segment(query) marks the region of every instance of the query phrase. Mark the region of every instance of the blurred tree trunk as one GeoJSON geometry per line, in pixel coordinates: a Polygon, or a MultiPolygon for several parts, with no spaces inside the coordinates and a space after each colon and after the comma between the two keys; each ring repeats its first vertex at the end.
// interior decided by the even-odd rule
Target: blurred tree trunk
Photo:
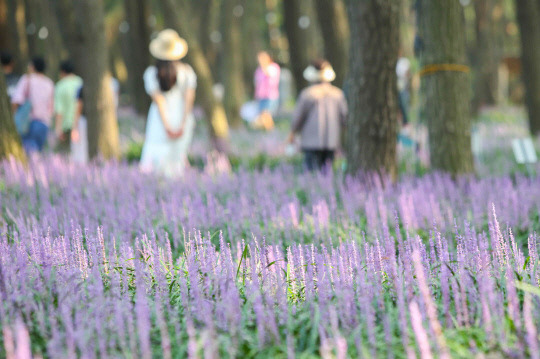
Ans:
{"type": "Polygon", "coordinates": [[[84,82],[84,109],[88,125],[88,144],[90,159],[100,155],[107,159],[116,158],[120,156],[118,126],[116,115],[116,111],[110,75],[108,71],[108,55],[105,32],[103,0],[73,0],[75,12],[77,38],[80,42],[82,54],[88,54],[79,58],[79,72],[84,82]]]}
{"type": "Polygon", "coordinates": [[[229,122],[232,126],[237,127],[242,125],[242,120],[240,116],[240,110],[245,98],[245,89],[243,79],[242,39],[240,23],[240,17],[235,14],[235,8],[241,4],[241,0],[223,0],[222,5],[222,16],[224,39],[224,47],[226,51],[224,55],[224,68],[225,72],[224,91],[224,103],[225,109],[229,122]]]}
{"type": "Polygon", "coordinates": [[[215,65],[217,60],[217,52],[216,45],[211,40],[212,32],[217,31],[219,27],[219,14],[221,10],[220,3],[224,0],[197,0],[194,4],[196,5],[195,9],[197,12],[197,17],[198,21],[197,25],[199,30],[199,38],[200,46],[212,70],[215,65]]]}
{"type": "Polygon", "coordinates": [[[420,54],[420,63],[425,70],[432,66],[432,72],[423,73],[422,82],[422,92],[425,99],[425,106],[424,111],[428,124],[431,165],[436,169],[445,171],[453,174],[470,173],[474,171],[471,143],[470,93],[468,68],[464,66],[466,55],[463,8],[459,1],[455,0],[434,1],[430,0],[419,0],[418,33],[424,44],[423,49],[420,54]],[[450,68],[436,67],[442,64],[452,64],[450,68]]]}
{"type": "Polygon", "coordinates": [[[125,75],[128,71],[126,63],[124,60],[125,57],[127,61],[131,60],[123,55],[125,54],[122,51],[122,46],[120,43],[122,40],[121,36],[116,36],[111,38],[112,44],[107,43],[108,53],[108,62],[107,67],[111,76],[118,81],[122,77],[125,81],[129,82],[128,78],[129,74],[125,75]],[[124,76],[119,75],[123,72],[118,70],[123,65],[126,66],[124,76]]]}
{"type": "Polygon", "coordinates": [[[266,21],[261,21],[265,16],[266,5],[264,0],[244,0],[244,7],[245,13],[242,19],[242,29],[244,45],[243,47],[243,70],[244,82],[247,92],[251,97],[254,92],[254,72],[258,66],[257,57],[257,52],[264,50],[269,50],[270,45],[269,41],[268,26],[266,21]]]}
{"type": "Polygon", "coordinates": [[[127,34],[128,52],[129,57],[125,58],[125,62],[128,70],[128,82],[133,103],[138,113],[142,115],[146,115],[148,111],[151,101],[150,97],[146,93],[144,88],[143,77],[144,72],[151,62],[148,46],[150,39],[150,28],[148,25],[148,21],[150,14],[150,8],[148,0],[124,0],[125,17],[129,25],[129,30],[127,34]]]}
{"type": "Polygon", "coordinates": [[[503,14],[501,0],[475,0],[474,5],[476,17],[475,21],[476,33],[476,43],[474,60],[475,62],[475,72],[476,76],[474,85],[475,91],[473,102],[475,109],[482,105],[494,105],[498,103],[498,75],[499,65],[502,55],[502,12],[503,14]]]}
{"type": "Polygon", "coordinates": [[[308,43],[305,47],[305,50],[310,61],[322,57],[324,52],[324,41],[319,22],[317,20],[317,12],[314,5],[314,0],[300,0],[301,21],[303,26],[307,26],[304,30],[307,34],[308,43]]]}
{"type": "Polygon", "coordinates": [[[199,45],[196,33],[193,32],[189,25],[189,18],[191,11],[188,3],[184,1],[178,2],[171,0],[160,0],[166,26],[176,30],[189,43],[189,48],[187,60],[191,65],[196,73],[198,78],[197,99],[203,108],[208,125],[208,130],[212,141],[215,148],[222,151],[227,151],[228,143],[228,125],[225,111],[222,104],[216,100],[213,91],[214,80],[207,61],[199,45]]]}
{"type": "Polygon", "coordinates": [[[52,4],[56,14],[60,32],[64,44],[69,52],[70,58],[73,62],[75,66],[75,72],[80,75],[83,70],[82,67],[85,63],[85,57],[89,57],[86,54],[83,42],[83,34],[80,34],[78,29],[77,22],[78,21],[75,16],[75,1],[71,0],[49,0],[52,4]]]}
{"type": "Polygon", "coordinates": [[[397,81],[395,69],[399,48],[399,3],[392,0],[371,0],[367,1],[347,0],[351,37],[349,78],[348,82],[349,122],[347,128],[346,154],[350,173],[355,174],[360,170],[388,175],[395,179],[397,174],[396,155],[397,129],[397,81]]]}
{"type": "Polygon", "coordinates": [[[347,16],[344,4],[342,0],[315,0],[316,11],[320,27],[324,42],[324,51],[326,59],[331,63],[336,73],[336,77],[335,84],[342,88],[348,67],[349,37],[349,28],[347,16]]]}
{"type": "Polygon", "coordinates": [[[402,56],[409,58],[414,58],[414,50],[415,24],[414,8],[414,4],[417,0],[405,0],[399,2],[400,10],[400,51],[402,56]]]}
{"type": "Polygon", "coordinates": [[[42,1],[42,0],[35,3],[36,11],[40,14],[38,26],[38,33],[41,28],[47,28],[47,35],[44,39],[37,36],[38,47],[37,48],[38,54],[44,56],[47,64],[47,68],[46,73],[53,79],[57,78],[59,71],[59,66],[63,56],[64,48],[62,39],[59,28],[58,21],[54,13],[54,9],[48,1],[42,1]]]}
{"type": "Polygon", "coordinates": [[[10,35],[12,39],[12,48],[11,46],[12,53],[15,58],[15,69],[17,73],[22,73],[26,71],[26,67],[28,60],[28,45],[26,37],[25,12],[24,5],[22,0],[8,0],[8,16],[10,35]]]}
{"type": "Polygon", "coordinates": [[[525,85],[527,111],[528,109],[529,129],[533,135],[540,135],[540,0],[516,0],[517,17],[519,24],[521,36],[521,49],[522,71],[523,80],[525,85]]]}
{"type": "Polygon", "coordinates": [[[284,21],[284,25],[289,44],[290,63],[297,90],[299,92],[308,85],[307,81],[303,78],[303,73],[305,69],[311,62],[306,47],[309,43],[308,32],[299,26],[299,20],[302,15],[302,5],[301,0],[287,0],[282,2],[284,21]]]}
{"type": "Polygon", "coordinates": [[[0,49],[7,49],[12,50],[12,39],[10,35],[8,13],[8,7],[7,0],[0,0],[0,49]]]}
{"type": "Polygon", "coordinates": [[[40,0],[24,0],[25,14],[25,33],[27,41],[28,47],[28,53],[30,58],[37,55],[41,55],[38,50],[38,30],[39,30],[37,22],[39,16],[39,12],[37,10],[36,1],[40,0]]]}
{"type": "Polygon", "coordinates": [[[280,12],[280,6],[278,6],[278,0],[260,0],[265,2],[265,10],[266,16],[262,15],[265,19],[265,25],[267,29],[270,42],[269,44],[272,53],[278,53],[281,55],[288,51],[287,44],[288,40],[284,41],[285,39],[282,35],[282,33],[278,19],[278,12],[280,12]]]}
{"type": "Polygon", "coordinates": [[[8,96],[4,74],[0,67],[0,160],[2,160],[12,156],[17,160],[26,163],[26,158],[25,153],[22,147],[21,140],[16,130],[15,124],[10,109],[10,104],[8,96]]]}

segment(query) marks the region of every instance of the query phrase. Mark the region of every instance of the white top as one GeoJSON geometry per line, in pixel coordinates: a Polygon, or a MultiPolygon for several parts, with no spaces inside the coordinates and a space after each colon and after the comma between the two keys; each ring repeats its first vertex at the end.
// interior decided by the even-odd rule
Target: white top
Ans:
{"type": "Polygon", "coordinates": [[[398,59],[396,67],[396,72],[398,80],[398,90],[402,91],[403,90],[407,87],[407,85],[409,78],[409,74],[411,66],[410,60],[405,57],[402,57],[398,59]]]}
{"type": "MultiPolygon", "coordinates": [[[[192,139],[195,124],[193,114],[184,115],[186,90],[196,89],[197,83],[196,74],[188,64],[178,63],[177,82],[169,91],[162,93],[164,97],[168,123],[172,130],[179,130],[184,123],[184,134],[178,139],[169,138],[164,127],[157,105],[153,102],[150,108],[147,121],[145,141],[141,158],[141,168],[145,170],[156,170],[167,175],[181,175],[187,160],[187,152],[192,139]]],[[[161,91],[157,75],[157,70],[156,66],[150,66],[145,72],[143,77],[146,92],[151,95],[161,91]]]]}

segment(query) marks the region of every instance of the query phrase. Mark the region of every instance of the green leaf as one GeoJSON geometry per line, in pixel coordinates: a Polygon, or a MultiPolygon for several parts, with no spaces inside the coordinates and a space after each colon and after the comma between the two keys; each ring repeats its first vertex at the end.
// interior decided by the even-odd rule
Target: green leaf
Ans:
{"type": "Polygon", "coordinates": [[[519,281],[516,281],[515,283],[515,287],[526,292],[533,294],[540,297],[540,288],[531,284],[519,281]]]}
{"type": "Polygon", "coordinates": [[[244,258],[247,258],[248,248],[247,244],[246,244],[242,253],[238,266],[236,276],[238,278],[239,273],[242,262],[244,258]]]}

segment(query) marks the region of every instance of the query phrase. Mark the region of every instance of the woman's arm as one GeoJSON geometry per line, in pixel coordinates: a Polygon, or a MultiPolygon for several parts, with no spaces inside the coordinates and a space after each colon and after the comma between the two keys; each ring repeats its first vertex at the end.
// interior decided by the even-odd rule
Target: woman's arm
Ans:
{"type": "Polygon", "coordinates": [[[183,121],[184,124],[186,119],[192,112],[193,108],[196,94],[196,90],[194,89],[189,89],[186,91],[185,98],[185,102],[184,119],[184,123],[183,121]]]}
{"type": "Polygon", "coordinates": [[[152,100],[156,105],[158,109],[159,115],[165,129],[169,138],[175,138],[174,134],[170,126],[168,119],[167,112],[167,108],[165,98],[163,94],[160,89],[158,80],[157,75],[157,70],[155,66],[151,66],[146,69],[143,78],[144,82],[145,90],[152,100]]]}
{"type": "Polygon", "coordinates": [[[184,99],[184,105],[185,103],[182,124],[180,128],[176,133],[177,137],[181,137],[183,135],[187,118],[191,113],[192,112],[195,98],[196,90],[192,88],[186,90],[186,93],[184,99]]]}
{"type": "Polygon", "coordinates": [[[165,98],[161,92],[154,92],[151,96],[152,99],[156,104],[158,108],[159,115],[167,134],[170,138],[178,138],[177,134],[171,129],[167,116],[166,105],[165,98]]]}

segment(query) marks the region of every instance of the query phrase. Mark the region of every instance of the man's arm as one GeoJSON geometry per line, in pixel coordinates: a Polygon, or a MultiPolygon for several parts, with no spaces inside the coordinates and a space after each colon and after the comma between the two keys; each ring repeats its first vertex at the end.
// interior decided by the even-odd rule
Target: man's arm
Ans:
{"type": "Polygon", "coordinates": [[[294,140],[295,134],[299,133],[302,129],[307,119],[308,109],[308,102],[306,98],[305,93],[301,93],[297,102],[295,110],[293,116],[293,121],[290,134],[289,133],[288,142],[293,144],[294,140]]]}

